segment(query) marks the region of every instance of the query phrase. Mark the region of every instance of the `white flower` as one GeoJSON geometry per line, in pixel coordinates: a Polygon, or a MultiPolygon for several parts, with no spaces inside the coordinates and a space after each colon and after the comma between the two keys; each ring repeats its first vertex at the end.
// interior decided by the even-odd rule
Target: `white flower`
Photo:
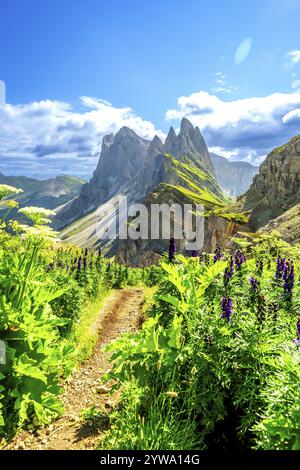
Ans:
{"type": "Polygon", "coordinates": [[[12,194],[18,194],[24,191],[15,187],[3,184],[1,184],[0,187],[0,200],[5,197],[12,194]]]}
{"type": "Polygon", "coordinates": [[[33,207],[26,207],[19,209],[19,212],[25,215],[32,221],[34,225],[45,225],[51,222],[52,221],[48,218],[55,215],[55,212],[51,210],[43,208],[44,207],[37,207],[31,206],[33,207]]]}

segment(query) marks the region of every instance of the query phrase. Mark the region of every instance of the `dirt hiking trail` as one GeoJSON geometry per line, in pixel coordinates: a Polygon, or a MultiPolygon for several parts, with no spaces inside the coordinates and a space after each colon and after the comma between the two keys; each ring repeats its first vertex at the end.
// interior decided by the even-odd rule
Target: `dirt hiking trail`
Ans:
{"type": "Polygon", "coordinates": [[[108,419],[102,421],[96,425],[80,420],[82,410],[95,405],[100,410],[107,412],[111,410],[118,399],[118,394],[111,396],[107,394],[107,388],[100,383],[102,374],[109,370],[109,353],[104,352],[104,346],[126,332],[134,331],[139,325],[144,297],[144,290],[140,288],[127,288],[123,290],[113,291],[105,301],[95,324],[90,327],[99,331],[99,338],[92,355],[75,372],[63,385],[64,391],[62,398],[64,405],[64,415],[49,426],[32,432],[24,431],[17,435],[13,441],[5,447],[6,449],[31,450],[87,450],[94,449],[101,433],[108,425],[108,419]]]}

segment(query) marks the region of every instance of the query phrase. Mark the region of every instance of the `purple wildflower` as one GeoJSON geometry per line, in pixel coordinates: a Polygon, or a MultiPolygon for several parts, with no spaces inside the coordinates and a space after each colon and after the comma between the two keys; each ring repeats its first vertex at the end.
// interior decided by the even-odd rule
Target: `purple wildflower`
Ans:
{"type": "Polygon", "coordinates": [[[199,255],[199,251],[197,250],[192,250],[192,257],[198,257],[199,255]]]}
{"type": "Polygon", "coordinates": [[[217,246],[215,250],[214,257],[214,262],[216,262],[222,258],[223,257],[223,253],[222,255],[221,250],[219,246],[217,246]]]}
{"type": "Polygon", "coordinates": [[[232,302],[231,298],[227,297],[223,297],[221,304],[222,308],[222,311],[221,318],[228,320],[226,321],[229,322],[232,314],[232,302]]]}
{"type": "Polygon", "coordinates": [[[259,287],[259,283],[255,278],[251,277],[250,280],[251,285],[254,291],[257,291],[259,287]]]}
{"type": "Polygon", "coordinates": [[[50,265],[48,265],[46,270],[48,271],[52,271],[54,268],[54,263],[52,262],[50,263],[48,264],[50,265]]]}
{"type": "Polygon", "coordinates": [[[285,280],[287,277],[289,269],[289,264],[290,263],[286,262],[286,258],[284,258],[278,257],[277,260],[275,277],[277,278],[275,279],[281,279],[285,280]]]}
{"type": "Polygon", "coordinates": [[[278,256],[276,264],[276,270],[275,275],[276,279],[281,279],[282,275],[282,264],[280,256],[278,256]]]}
{"type": "Polygon", "coordinates": [[[89,252],[88,248],[85,248],[84,255],[86,258],[88,256],[88,252],[89,252]]]}
{"type": "Polygon", "coordinates": [[[83,257],[79,256],[77,264],[77,270],[80,271],[81,271],[82,267],[82,258],[83,257]]]}
{"type": "Polygon", "coordinates": [[[297,323],[297,333],[300,340],[300,318],[297,323]]]}
{"type": "Polygon", "coordinates": [[[246,260],[246,259],[242,251],[238,250],[237,251],[235,254],[235,264],[237,269],[239,269],[246,260]]]}
{"type": "Polygon", "coordinates": [[[283,274],[283,276],[282,276],[284,281],[283,285],[284,291],[286,294],[291,294],[294,287],[295,274],[294,269],[294,265],[292,264],[286,263],[283,274]]]}
{"type": "Polygon", "coordinates": [[[234,261],[232,256],[231,255],[230,261],[230,265],[225,270],[223,279],[225,288],[226,287],[228,287],[229,283],[233,276],[234,272],[234,261]]]}

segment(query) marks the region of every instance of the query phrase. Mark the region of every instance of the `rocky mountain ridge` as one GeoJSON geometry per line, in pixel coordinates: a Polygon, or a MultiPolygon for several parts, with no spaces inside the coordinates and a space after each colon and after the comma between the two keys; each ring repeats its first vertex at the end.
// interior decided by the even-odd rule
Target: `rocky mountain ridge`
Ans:
{"type": "Polygon", "coordinates": [[[272,219],[276,218],[300,202],[300,134],[292,139],[286,144],[276,148],[268,154],[265,160],[259,167],[259,173],[255,176],[251,185],[247,192],[241,199],[243,204],[244,210],[251,210],[251,227],[255,230],[265,225],[272,219]]]}
{"type": "Polygon", "coordinates": [[[54,209],[68,202],[76,197],[79,193],[82,186],[85,182],[83,179],[71,176],[64,175],[45,180],[41,180],[20,176],[7,176],[0,173],[0,184],[6,184],[23,190],[23,192],[18,195],[17,198],[21,206],[34,206],[43,207],[49,209],[54,209]]]}
{"type": "Polygon", "coordinates": [[[164,143],[156,135],[151,142],[141,138],[132,130],[127,127],[123,127],[114,135],[108,135],[103,138],[101,153],[97,167],[90,181],[83,186],[78,197],[60,211],[57,215],[55,223],[56,228],[61,228],[66,226],[98,208],[102,204],[106,203],[119,194],[126,195],[129,202],[141,200],[161,182],[174,182],[173,176],[169,171],[169,164],[164,153],[170,153],[180,159],[184,156],[192,158],[199,163],[214,176],[214,170],[206,143],[198,127],[194,127],[187,119],[183,118],[181,122],[180,132],[176,135],[175,130],[171,127],[164,143]]]}

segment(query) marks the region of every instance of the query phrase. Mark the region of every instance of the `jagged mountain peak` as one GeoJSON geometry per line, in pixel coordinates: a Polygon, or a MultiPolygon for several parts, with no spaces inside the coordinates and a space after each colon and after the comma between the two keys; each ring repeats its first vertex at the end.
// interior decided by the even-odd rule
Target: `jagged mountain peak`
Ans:
{"type": "MultiPolygon", "coordinates": [[[[158,185],[163,182],[173,181],[174,177],[170,168],[170,162],[165,157],[165,153],[171,153],[177,158],[189,157],[215,175],[207,147],[199,129],[194,127],[185,117],[181,122],[181,129],[177,136],[172,126],[170,129],[164,143],[156,134],[151,142],[139,136],[127,126],[123,126],[114,136],[110,134],[104,137],[98,165],[89,183],[83,186],[80,196],[70,206],[65,208],[59,215],[60,220],[67,223],[91,211],[111,198],[121,190],[126,192],[127,188],[135,186],[136,197],[140,198],[152,191],[158,185]]],[[[62,225],[59,220],[57,225],[62,225]]]]}
{"type": "Polygon", "coordinates": [[[151,145],[156,146],[163,146],[163,144],[160,138],[156,135],[155,135],[151,143],[151,145]]]}
{"type": "Polygon", "coordinates": [[[164,151],[173,154],[175,157],[180,158],[184,156],[191,156],[191,155],[209,171],[214,176],[214,170],[208,150],[207,146],[199,128],[194,126],[187,118],[182,118],[181,123],[180,130],[177,136],[172,126],[171,126],[164,145],[164,151]]]}
{"type": "Polygon", "coordinates": [[[170,128],[164,144],[165,149],[168,153],[170,151],[175,144],[177,139],[177,136],[175,132],[173,127],[171,126],[170,128]]]}
{"type": "Polygon", "coordinates": [[[187,118],[183,117],[181,121],[180,130],[179,136],[188,135],[190,135],[189,136],[194,133],[194,127],[190,121],[187,118]]]}
{"type": "Polygon", "coordinates": [[[133,139],[141,141],[147,142],[147,140],[141,137],[132,129],[126,126],[124,126],[119,129],[119,131],[115,134],[114,138],[114,142],[119,142],[124,139],[133,139]]]}
{"type": "Polygon", "coordinates": [[[113,144],[114,138],[114,134],[110,133],[112,134],[105,135],[102,140],[102,147],[105,146],[109,146],[113,144]]]}

